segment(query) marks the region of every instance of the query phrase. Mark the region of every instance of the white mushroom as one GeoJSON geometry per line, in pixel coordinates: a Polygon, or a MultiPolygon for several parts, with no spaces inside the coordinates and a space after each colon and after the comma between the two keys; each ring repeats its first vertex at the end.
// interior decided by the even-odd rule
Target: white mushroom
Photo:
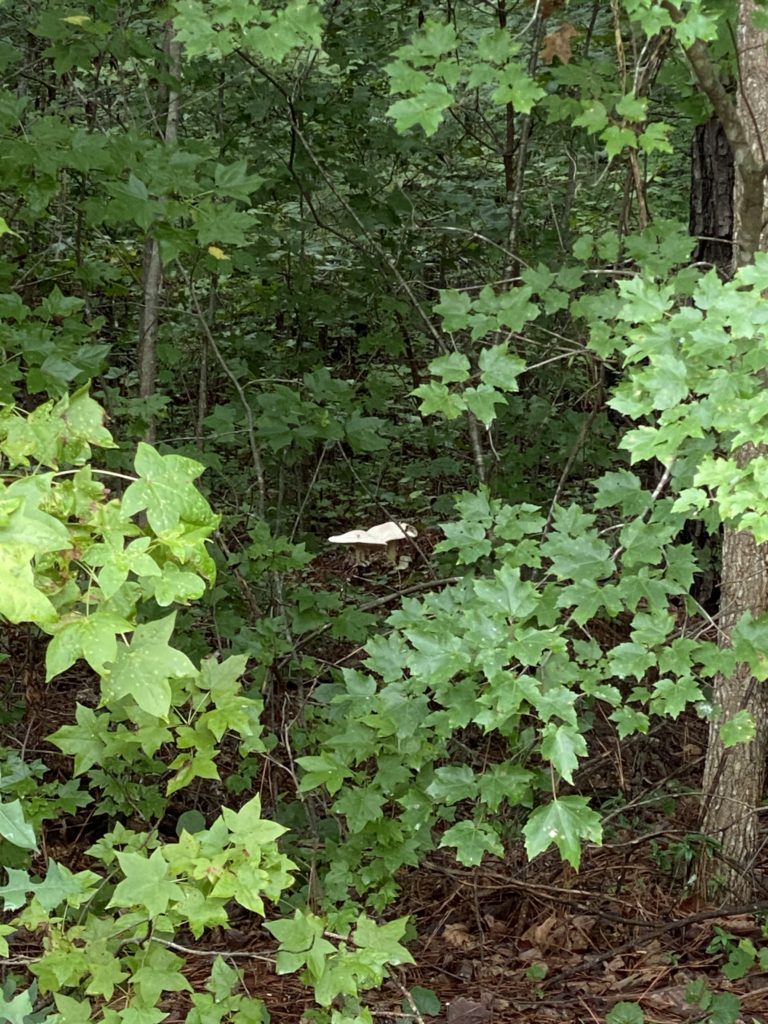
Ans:
{"type": "Polygon", "coordinates": [[[358,529],[327,538],[330,543],[352,545],[355,551],[355,561],[360,562],[366,553],[370,553],[370,549],[386,548],[387,558],[394,562],[399,544],[405,540],[415,538],[419,532],[412,526],[406,523],[390,521],[370,528],[366,531],[358,529]]]}
{"type": "Polygon", "coordinates": [[[367,531],[369,537],[375,537],[378,541],[386,544],[387,556],[388,560],[394,562],[396,558],[398,547],[404,540],[416,538],[418,531],[412,526],[406,523],[390,521],[371,528],[367,531]]]}

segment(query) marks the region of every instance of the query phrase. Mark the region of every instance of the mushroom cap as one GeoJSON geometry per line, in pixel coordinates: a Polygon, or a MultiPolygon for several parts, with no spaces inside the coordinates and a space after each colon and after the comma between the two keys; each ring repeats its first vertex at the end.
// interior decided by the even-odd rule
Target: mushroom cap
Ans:
{"type": "Polygon", "coordinates": [[[417,530],[408,523],[390,521],[370,528],[366,531],[358,529],[352,530],[342,534],[332,536],[328,538],[329,543],[374,546],[384,546],[393,541],[399,541],[409,538],[415,538],[418,534],[417,530]]]}
{"type": "Polygon", "coordinates": [[[398,522],[390,521],[370,528],[367,532],[368,537],[375,538],[375,543],[388,543],[394,541],[400,541],[410,538],[415,538],[418,534],[417,530],[412,526],[404,522],[398,522]]]}
{"type": "Polygon", "coordinates": [[[328,542],[338,544],[344,544],[381,546],[385,546],[387,541],[370,536],[368,532],[357,529],[342,534],[329,537],[328,542]]]}

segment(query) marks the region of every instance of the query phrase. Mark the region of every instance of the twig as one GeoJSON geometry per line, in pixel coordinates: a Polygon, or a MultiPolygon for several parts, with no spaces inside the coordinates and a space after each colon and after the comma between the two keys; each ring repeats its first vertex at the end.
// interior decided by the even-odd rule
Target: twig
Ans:
{"type": "Polygon", "coordinates": [[[244,410],[250,451],[257,485],[258,499],[256,508],[259,518],[263,520],[266,514],[266,483],[264,469],[260,450],[256,440],[253,412],[240,382],[225,360],[199,302],[193,282],[180,261],[176,262],[188,289],[198,320],[209,345],[224,372],[237,392],[244,410]]]}
{"type": "Polygon", "coordinates": [[[261,954],[245,951],[213,950],[192,948],[152,935],[149,939],[170,949],[190,955],[213,958],[220,956],[224,958],[236,958],[257,960],[272,964],[276,963],[275,958],[261,954]]]}

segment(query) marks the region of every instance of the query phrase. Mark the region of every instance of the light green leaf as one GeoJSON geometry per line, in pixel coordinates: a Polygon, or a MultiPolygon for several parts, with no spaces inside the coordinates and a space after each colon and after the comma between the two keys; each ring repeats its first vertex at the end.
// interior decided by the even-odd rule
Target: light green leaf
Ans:
{"type": "Polygon", "coordinates": [[[427,788],[426,793],[436,801],[451,805],[465,799],[474,799],[478,792],[478,781],[472,768],[468,765],[438,767],[435,771],[435,778],[427,788]]]}
{"type": "Polygon", "coordinates": [[[579,796],[566,796],[555,800],[534,810],[523,829],[527,856],[532,860],[554,843],[558,848],[563,858],[568,861],[575,870],[579,868],[581,856],[581,840],[586,839],[599,845],[602,841],[602,826],[600,816],[588,807],[588,798],[579,796]]]}
{"type": "Polygon", "coordinates": [[[27,902],[27,893],[33,890],[34,886],[30,879],[27,871],[6,866],[5,871],[7,878],[6,884],[0,887],[0,897],[3,901],[3,910],[10,911],[18,909],[27,902]]]}
{"type": "Polygon", "coordinates": [[[192,483],[201,473],[204,467],[196,461],[177,455],[162,456],[146,443],[139,442],[134,466],[141,479],[129,485],[123,497],[123,511],[130,516],[146,509],[148,522],[156,533],[173,530],[182,519],[185,523],[215,527],[217,521],[207,501],[192,483]]]}
{"type": "Polygon", "coordinates": [[[459,352],[453,352],[448,355],[439,357],[431,361],[429,365],[429,372],[434,376],[439,376],[444,384],[465,382],[470,374],[470,364],[467,356],[459,352]]]}
{"type": "Polygon", "coordinates": [[[443,83],[431,80],[427,82],[421,90],[414,96],[396,101],[388,108],[387,115],[394,119],[397,131],[402,133],[415,125],[420,125],[427,137],[434,135],[442,122],[445,110],[452,105],[453,97],[443,83]]]}
{"type": "Polygon", "coordinates": [[[731,718],[720,727],[720,737],[724,747],[729,748],[741,743],[747,743],[752,741],[756,734],[756,727],[754,719],[748,710],[742,709],[734,714],[731,718]]]}
{"type": "Polygon", "coordinates": [[[108,907],[141,907],[146,909],[151,917],[156,917],[165,912],[171,900],[179,899],[182,894],[181,887],[171,879],[168,864],[162,856],[162,851],[157,849],[148,857],[142,854],[133,852],[116,852],[117,859],[125,877],[116,887],[108,907]]]}
{"type": "Polygon", "coordinates": [[[465,388],[462,397],[467,407],[485,427],[489,427],[496,418],[496,405],[507,404],[507,399],[498,391],[486,384],[481,384],[476,387],[465,388]]]}
{"type": "Polygon", "coordinates": [[[573,784],[573,772],[578,766],[578,758],[587,756],[587,746],[585,738],[574,726],[566,724],[557,725],[549,721],[542,733],[541,750],[543,757],[552,762],[553,766],[569,784],[573,784]]]}
{"type": "Polygon", "coordinates": [[[509,352],[509,347],[506,343],[484,349],[480,354],[478,362],[482,378],[485,383],[493,387],[512,392],[518,392],[518,383],[517,379],[526,367],[525,361],[509,352]]]}
{"type": "Polygon", "coordinates": [[[456,848],[456,859],[465,866],[478,866],[486,853],[491,853],[498,857],[504,857],[504,848],[495,830],[488,824],[465,820],[454,825],[443,834],[439,844],[440,848],[451,847],[456,848]]]}
{"type": "Polygon", "coordinates": [[[14,845],[24,849],[35,850],[37,846],[34,830],[25,818],[21,803],[18,799],[0,804],[0,836],[7,840],[14,845]]]}
{"type": "Polygon", "coordinates": [[[130,644],[119,642],[116,659],[104,679],[102,690],[105,701],[115,701],[130,695],[139,707],[158,718],[165,718],[170,710],[171,691],[168,679],[173,678],[193,677],[198,674],[188,656],[168,645],[175,623],[175,613],[163,619],[139,625],[136,629],[130,644]]]}

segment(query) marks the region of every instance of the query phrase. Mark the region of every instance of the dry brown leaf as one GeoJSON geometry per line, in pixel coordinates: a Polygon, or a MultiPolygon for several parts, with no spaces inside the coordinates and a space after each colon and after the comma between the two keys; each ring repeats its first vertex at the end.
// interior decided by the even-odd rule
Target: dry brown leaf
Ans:
{"type": "Polygon", "coordinates": [[[571,928],[568,933],[568,948],[574,951],[582,951],[592,947],[591,935],[596,923],[595,917],[588,915],[576,915],[570,920],[571,928]]]}
{"type": "Polygon", "coordinates": [[[565,21],[558,29],[545,36],[539,56],[544,64],[551,64],[556,56],[562,64],[569,64],[572,58],[571,39],[579,34],[579,30],[572,24],[565,21]]]}
{"type": "Polygon", "coordinates": [[[447,1007],[447,1018],[448,1024],[481,1024],[491,1019],[492,1015],[491,1011],[481,1003],[462,997],[458,997],[450,1002],[447,1007]]]}
{"type": "Polygon", "coordinates": [[[454,949],[467,950],[475,948],[477,944],[477,940],[469,934],[467,926],[462,923],[447,924],[443,933],[443,938],[446,945],[454,949]]]}
{"type": "Polygon", "coordinates": [[[521,937],[521,941],[537,947],[543,950],[552,944],[552,934],[555,930],[560,922],[556,915],[552,914],[543,921],[533,925],[525,931],[521,937]]]}

